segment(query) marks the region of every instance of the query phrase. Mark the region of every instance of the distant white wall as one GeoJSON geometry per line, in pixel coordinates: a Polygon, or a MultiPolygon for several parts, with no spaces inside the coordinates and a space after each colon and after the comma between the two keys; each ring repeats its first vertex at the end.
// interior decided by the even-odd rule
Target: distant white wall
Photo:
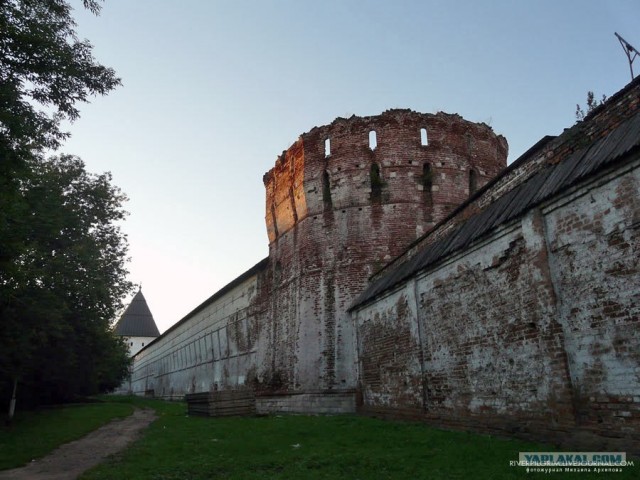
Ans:
{"type": "Polygon", "coordinates": [[[125,342],[129,349],[129,354],[131,357],[138,353],[142,348],[152,342],[156,337],[124,337],[125,342]]]}
{"type": "Polygon", "coordinates": [[[135,357],[131,381],[131,390],[137,394],[153,391],[156,396],[167,398],[182,398],[185,393],[200,392],[227,388],[245,384],[247,374],[256,368],[255,362],[256,340],[251,331],[255,319],[248,315],[248,308],[255,299],[257,276],[251,276],[182,321],[159,338],[135,357]]]}

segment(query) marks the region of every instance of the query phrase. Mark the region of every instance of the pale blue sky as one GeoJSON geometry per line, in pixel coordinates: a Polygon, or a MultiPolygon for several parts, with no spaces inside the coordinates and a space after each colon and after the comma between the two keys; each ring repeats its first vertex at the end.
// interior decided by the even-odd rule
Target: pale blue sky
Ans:
{"type": "Polygon", "coordinates": [[[81,107],[82,118],[70,127],[72,137],[61,151],[82,156],[91,172],[111,171],[117,184],[129,195],[129,217],[122,228],[129,235],[131,280],[141,285],[161,332],[176,322],[205,299],[268,254],[262,176],[300,134],[340,116],[375,115],[390,108],[407,108],[426,113],[441,111],[460,114],[468,120],[487,123],[509,140],[511,162],[545,135],[557,135],[575,122],[575,103],[584,104],[587,90],[610,96],[630,81],[628,64],[614,30],[640,49],[639,0],[438,1],[400,0],[252,0],[107,0],[99,18],[79,9],[76,14],[79,35],[92,41],[98,61],[115,69],[124,85],[108,96],[81,107]]]}

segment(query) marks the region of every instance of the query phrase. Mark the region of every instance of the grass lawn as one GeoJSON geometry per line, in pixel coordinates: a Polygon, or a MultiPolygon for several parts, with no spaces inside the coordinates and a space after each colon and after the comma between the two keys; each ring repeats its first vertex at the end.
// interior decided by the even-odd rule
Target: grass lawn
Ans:
{"type": "MultiPolygon", "coordinates": [[[[430,428],[421,424],[385,421],[355,416],[277,416],[250,418],[203,418],[185,416],[185,404],[145,401],[159,412],[160,418],[149,427],[145,436],[123,454],[104,463],[82,476],[82,480],[115,479],[195,480],[204,479],[386,479],[549,478],[546,474],[527,474],[523,467],[509,467],[509,460],[517,460],[519,451],[553,451],[558,449],[544,445],[458,432],[448,432],[430,428]]],[[[640,467],[625,468],[622,474],[608,474],[614,478],[639,478],[640,467]]],[[[595,474],[574,474],[558,473],[559,478],[596,478],[595,474]]]]}
{"type": "MultiPolygon", "coordinates": [[[[0,427],[0,470],[18,466],[47,453],[62,443],[78,438],[112,419],[130,414],[135,406],[154,408],[160,417],[148,429],[143,438],[122,453],[83,475],[83,480],[114,479],[194,480],[201,479],[446,479],[486,478],[506,479],[558,477],[564,479],[600,478],[596,473],[527,474],[523,467],[509,467],[509,460],[517,460],[519,451],[557,451],[554,447],[467,433],[441,431],[421,424],[387,421],[355,416],[278,416],[243,418],[204,418],[187,416],[185,404],[126,397],[105,397],[102,403],[71,406],[17,414],[12,428],[0,427]]],[[[622,473],[601,476],[622,479],[640,478],[640,465],[624,468],[622,473]]]]}
{"type": "Polygon", "coordinates": [[[134,408],[132,404],[122,403],[89,403],[91,404],[76,405],[44,409],[30,412],[17,412],[11,426],[0,425],[0,470],[22,466],[34,459],[45,455],[60,445],[81,437],[113,419],[125,417],[131,414],[134,408]]]}

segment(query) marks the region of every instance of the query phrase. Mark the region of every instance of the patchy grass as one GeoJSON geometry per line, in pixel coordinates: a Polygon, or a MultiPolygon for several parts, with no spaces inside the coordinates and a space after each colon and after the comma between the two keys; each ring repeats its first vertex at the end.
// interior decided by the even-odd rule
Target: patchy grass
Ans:
{"type": "Polygon", "coordinates": [[[74,405],[43,409],[37,411],[17,412],[13,422],[10,426],[0,426],[0,470],[12,468],[21,466],[36,458],[42,457],[60,445],[77,439],[107,423],[113,419],[126,417],[133,412],[133,405],[125,403],[89,403],[91,404],[74,405]]]}
{"type": "MultiPolygon", "coordinates": [[[[230,479],[446,479],[491,478],[501,479],[548,478],[548,474],[527,474],[523,467],[509,467],[509,460],[517,460],[519,451],[557,451],[548,445],[501,439],[483,435],[437,430],[421,424],[387,421],[355,416],[278,416],[243,418],[203,418],[186,416],[186,404],[128,397],[105,397],[102,403],[53,409],[19,415],[11,430],[0,429],[0,469],[11,468],[48,452],[58,445],[79,437],[114,418],[129,415],[134,406],[154,408],[159,417],[147,430],[143,438],[122,453],[84,474],[83,480],[142,479],[165,480],[230,479]]],[[[613,476],[622,479],[639,478],[637,465],[613,476]]],[[[558,474],[563,479],[597,478],[597,473],[558,474]]]]}
{"type": "MultiPolygon", "coordinates": [[[[244,418],[203,418],[186,416],[185,404],[146,402],[159,413],[159,419],[149,427],[144,437],[120,456],[113,458],[82,476],[84,480],[113,479],[117,478],[166,480],[229,479],[446,479],[487,478],[505,479],[547,477],[543,474],[526,474],[524,467],[509,467],[509,460],[517,460],[519,451],[554,451],[550,446],[466,433],[442,431],[414,423],[396,422],[353,416],[279,416],[244,418]]],[[[626,469],[615,478],[637,478],[638,467],[626,469]]],[[[562,478],[585,478],[585,474],[561,474],[562,478]]]]}

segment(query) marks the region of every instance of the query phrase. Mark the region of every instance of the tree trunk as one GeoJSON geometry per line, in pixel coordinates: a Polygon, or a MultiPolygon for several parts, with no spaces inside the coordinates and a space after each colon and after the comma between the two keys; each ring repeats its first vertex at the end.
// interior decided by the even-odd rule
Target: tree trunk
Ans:
{"type": "Polygon", "coordinates": [[[10,402],[7,423],[11,423],[14,416],[15,410],[16,400],[17,382],[17,378],[14,378],[12,396],[10,402]]]}

